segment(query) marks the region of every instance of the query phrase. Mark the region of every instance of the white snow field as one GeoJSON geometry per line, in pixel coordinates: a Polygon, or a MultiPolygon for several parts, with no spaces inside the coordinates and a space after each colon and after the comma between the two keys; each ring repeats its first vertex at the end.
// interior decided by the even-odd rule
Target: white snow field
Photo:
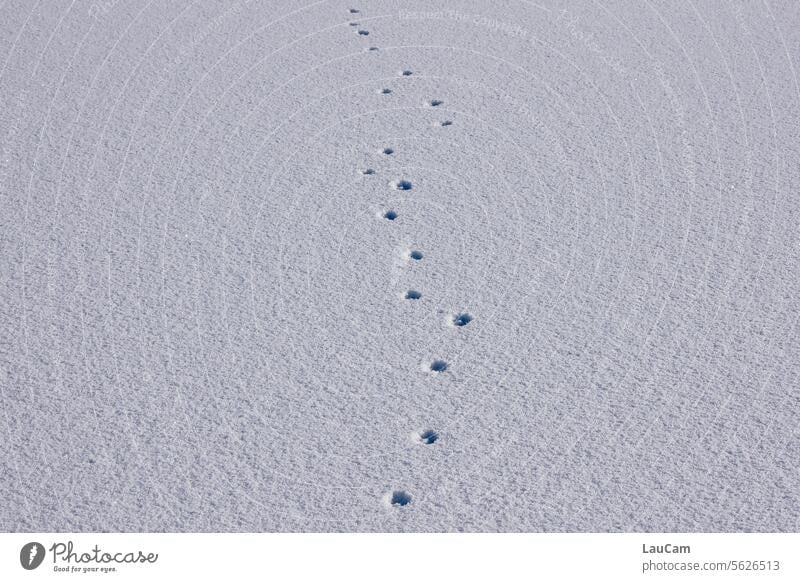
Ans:
{"type": "Polygon", "coordinates": [[[800,524],[800,342],[798,330],[800,271],[800,4],[791,0],[571,2],[513,0],[140,1],[5,0],[0,8],[1,160],[0,530],[24,531],[797,531],[800,524]]]}

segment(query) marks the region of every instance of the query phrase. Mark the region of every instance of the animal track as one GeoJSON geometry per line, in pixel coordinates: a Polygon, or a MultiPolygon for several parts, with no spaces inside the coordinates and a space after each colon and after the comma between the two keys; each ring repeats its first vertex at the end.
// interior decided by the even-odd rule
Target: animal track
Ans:
{"type": "Polygon", "coordinates": [[[354,8],[350,8],[349,11],[352,14],[356,14],[360,12],[360,10],[354,8]]]}
{"type": "Polygon", "coordinates": [[[445,361],[441,360],[434,360],[430,365],[430,370],[435,373],[442,373],[448,369],[448,365],[445,361]]]}
{"type": "Polygon", "coordinates": [[[375,52],[381,50],[377,47],[375,46],[371,46],[366,49],[365,50],[365,51],[370,52],[375,52]]]}
{"type": "Polygon", "coordinates": [[[349,26],[354,27],[360,26],[360,23],[356,22],[351,22],[350,21],[349,26]]]}
{"type": "Polygon", "coordinates": [[[397,507],[401,507],[409,505],[412,501],[412,496],[408,493],[402,490],[396,490],[391,493],[388,497],[388,501],[391,506],[397,507]]]}
{"type": "Polygon", "coordinates": [[[370,168],[365,168],[367,169],[364,169],[360,172],[364,175],[373,175],[376,173],[374,169],[370,168]]]}
{"type": "Polygon", "coordinates": [[[417,441],[423,444],[430,445],[435,443],[439,438],[439,434],[433,430],[429,429],[418,432],[416,436],[417,441]]]}
{"type": "Polygon", "coordinates": [[[461,313],[451,316],[450,321],[453,326],[460,327],[466,326],[468,324],[472,321],[473,317],[467,313],[461,313]]]}
{"type": "Polygon", "coordinates": [[[403,179],[400,180],[395,180],[390,183],[391,187],[397,190],[406,191],[410,190],[414,187],[410,181],[403,179]]]}
{"type": "Polygon", "coordinates": [[[369,31],[368,31],[364,29],[358,29],[357,32],[357,34],[363,36],[367,36],[370,34],[369,31]]]}
{"type": "MultiPolygon", "coordinates": [[[[411,494],[403,490],[395,490],[384,494],[384,502],[391,507],[403,507],[413,503],[411,494]]],[[[417,443],[428,446],[436,443],[440,437],[439,433],[432,429],[422,429],[413,433],[412,437],[417,443]]],[[[449,368],[449,364],[445,360],[439,359],[420,362],[421,370],[426,370],[433,375],[445,373],[449,368]]],[[[467,325],[472,321],[473,317],[465,311],[449,315],[448,323],[455,327],[462,327],[467,325]]],[[[412,182],[405,179],[397,179],[388,183],[390,187],[399,191],[407,191],[413,188],[412,182]]],[[[420,250],[412,249],[407,249],[405,255],[407,261],[421,262],[424,255],[420,250]]],[[[416,301],[422,299],[422,293],[413,289],[408,289],[402,296],[405,300],[416,301]]],[[[398,219],[399,215],[397,211],[390,209],[385,209],[381,215],[385,220],[394,221],[398,219]]],[[[358,22],[351,22],[350,26],[360,35],[365,36],[369,35],[369,31],[361,28],[358,22]]],[[[430,107],[438,107],[443,105],[444,101],[440,99],[429,99],[424,103],[430,107]]],[[[441,120],[432,124],[434,126],[447,127],[454,123],[450,120],[441,120]]],[[[410,69],[403,69],[398,72],[400,77],[410,77],[415,73],[410,69]]],[[[394,92],[389,86],[378,89],[378,94],[389,95],[394,92]]],[[[390,147],[385,147],[380,151],[384,155],[389,156],[394,154],[395,150],[390,147]]],[[[363,169],[361,174],[370,175],[376,173],[372,168],[363,169]]],[[[364,50],[372,52],[379,51],[378,47],[372,46],[364,50]]],[[[359,13],[358,9],[350,9],[351,14],[359,13]]]]}

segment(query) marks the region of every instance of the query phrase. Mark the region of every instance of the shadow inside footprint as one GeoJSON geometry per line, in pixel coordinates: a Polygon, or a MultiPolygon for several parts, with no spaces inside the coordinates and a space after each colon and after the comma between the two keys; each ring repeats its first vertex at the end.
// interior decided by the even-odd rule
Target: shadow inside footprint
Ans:
{"type": "Polygon", "coordinates": [[[419,442],[423,444],[430,445],[435,443],[439,439],[439,435],[436,431],[428,429],[420,432],[417,436],[419,442]]]}
{"type": "Polygon", "coordinates": [[[387,210],[383,215],[384,218],[390,221],[395,221],[398,217],[398,213],[392,210],[387,210]]]}
{"type": "Polygon", "coordinates": [[[408,253],[408,257],[413,260],[418,261],[422,260],[423,256],[423,253],[417,250],[413,250],[408,253]]]}
{"type": "Polygon", "coordinates": [[[398,491],[393,491],[389,499],[389,503],[393,506],[398,507],[406,506],[410,504],[412,500],[411,494],[401,490],[396,490],[398,491]]]}
{"type": "Polygon", "coordinates": [[[462,313],[451,316],[451,321],[452,325],[459,327],[465,326],[472,321],[473,317],[467,313],[462,313]]]}
{"type": "Polygon", "coordinates": [[[410,70],[405,70],[401,71],[401,76],[410,76],[414,73],[410,70]]]}
{"type": "Polygon", "coordinates": [[[437,107],[443,104],[443,102],[442,100],[434,99],[429,101],[428,100],[428,105],[432,107],[437,107]]]}
{"type": "Polygon", "coordinates": [[[394,149],[392,148],[384,148],[381,152],[385,155],[390,155],[394,154],[394,149]]]}
{"type": "Polygon", "coordinates": [[[402,179],[391,182],[391,187],[397,190],[406,191],[411,190],[413,186],[411,182],[407,180],[402,179]]]}
{"type": "Polygon", "coordinates": [[[358,35],[364,36],[368,36],[369,35],[369,31],[362,29],[360,29],[357,31],[358,35]]]}
{"type": "Polygon", "coordinates": [[[405,293],[405,299],[412,300],[417,300],[421,298],[422,294],[419,292],[415,290],[410,290],[405,293]]]}
{"type": "Polygon", "coordinates": [[[448,365],[445,361],[441,360],[434,360],[430,365],[430,370],[434,372],[439,373],[446,371],[448,369],[448,365]]]}

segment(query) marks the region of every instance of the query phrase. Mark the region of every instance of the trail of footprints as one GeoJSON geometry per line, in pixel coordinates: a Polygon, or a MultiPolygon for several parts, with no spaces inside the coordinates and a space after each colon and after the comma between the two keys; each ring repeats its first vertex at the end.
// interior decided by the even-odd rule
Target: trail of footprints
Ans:
{"type": "MultiPolygon", "coordinates": [[[[412,503],[413,498],[410,492],[402,490],[395,490],[387,493],[384,498],[385,502],[392,507],[405,507],[412,503]]],[[[439,433],[432,429],[424,429],[413,433],[412,438],[418,444],[424,446],[434,445],[440,438],[439,433]]],[[[425,366],[431,375],[436,375],[444,373],[449,369],[449,364],[443,359],[433,359],[425,366]]],[[[448,324],[456,328],[467,326],[474,318],[464,311],[450,316],[448,324]]],[[[413,189],[413,185],[411,181],[404,178],[393,179],[388,184],[390,188],[399,191],[409,191],[413,189]]],[[[407,249],[405,257],[409,262],[421,262],[424,258],[423,252],[417,249],[407,249]]],[[[388,208],[379,215],[387,222],[395,222],[399,217],[398,211],[388,208]]],[[[419,301],[423,295],[419,290],[410,289],[403,294],[402,299],[410,301],[419,301]]],[[[350,21],[349,26],[354,29],[359,36],[368,37],[371,33],[357,21],[350,21]]],[[[435,108],[442,106],[444,102],[439,99],[430,99],[424,102],[427,107],[435,108]]],[[[393,147],[385,147],[379,151],[382,156],[391,156],[396,153],[393,147]]],[[[361,174],[365,176],[373,176],[377,174],[376,170],[372,168],[361,169],[361,174]]],[[[389,87],[384,87],[378,90],[379,95],[393,95],[393,89],[389,87]]],[[[440,127],[448,127],[454,123],[450,120],[440,120],[433,125],[440,127]]],[[[410,77],[414,72],[410,69],[404,69],[399,72],[399,77],[410,77]]],[[[349,15],[356,17],[362,12],[356,8],[350,8],[349,15]]],[[[380,50],[377,46],[369,46],[365,50],[369,52],[376,52],[380,50]]]]}

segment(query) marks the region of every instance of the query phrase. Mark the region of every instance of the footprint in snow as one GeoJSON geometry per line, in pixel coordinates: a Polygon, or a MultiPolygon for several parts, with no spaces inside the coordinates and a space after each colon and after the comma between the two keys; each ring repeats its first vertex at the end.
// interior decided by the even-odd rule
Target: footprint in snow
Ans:
{"type": "Polygon", "coordinates": [[[412,496],[405,491],[401,490],[396,490],[386,495],[386,500],[389,505],[393,507],[403,507],[409,505],[412,501],[412,496]]]}
{"type": "Polygon", "coordinates": [[[473,317],[467,313],[458,313],[450,317],[450,324],[456,327],[462,327],[468,325],[473,319],[473,317]]]}
{"type": "Polygon", "coordinates": [[[404,191],[412,190],[413,186],[410,181],[403,179],[399,180],[391,181],[390,186],[394,189],[404,191]]]}
{"type": "Polygon", "coordinates": [[[445,372],[448,368],[448,364],[443,360],[434,360],[429,367],[432,372],[436,373],[440,373],[445,372]]]}
{"type": "Polygon", "coordinates": [[[438,441],[439,435],[436,431],[429,429],[423,430],[415,434],[415,440],[422,444],[429,445],[433,444],[438,441]]]}

